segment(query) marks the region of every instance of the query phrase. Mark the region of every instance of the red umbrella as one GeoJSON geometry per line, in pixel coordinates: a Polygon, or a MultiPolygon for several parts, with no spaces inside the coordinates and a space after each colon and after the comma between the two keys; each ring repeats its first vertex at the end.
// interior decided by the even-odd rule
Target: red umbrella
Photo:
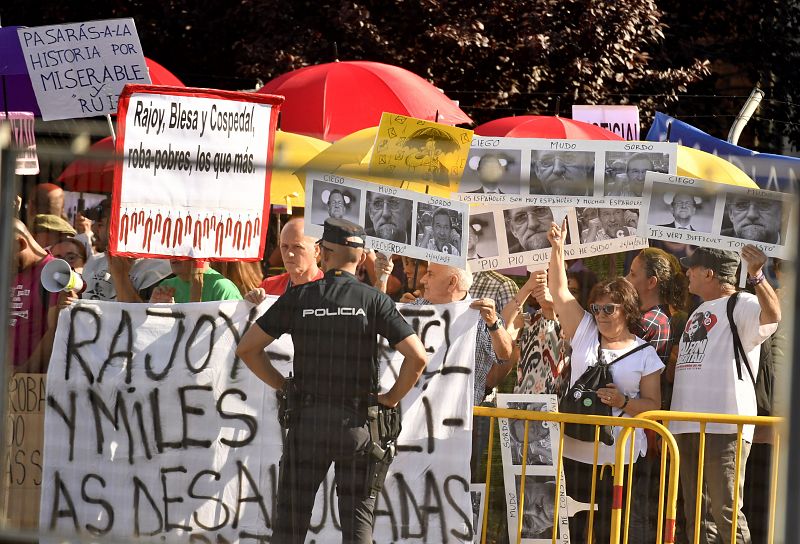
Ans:
{"type": "Polygon", "coordinates": [[[379,125],[382,112],[389,112],[452,125],[473,121],[447,96],[426,80],[402,68],[375,62],[359,61],[329,63],[306,67],[281,75],[264,85],[258,92],[279,95],[286,97],[281,112],[281,129],[287,131],[323,139],[327,141],[334,141],[362,129],[379,125]]]}
{"type": "Polygon", "coordinates": [[[497,119],[480,125],[474,129],[475,135],[486,136],[528,138],[542,138],[588,140],[624,140],[619,135],[598,126],[592,124],[556,116],[539,116],[526,115],[497,119]]]}
{"type": "Polygon", "coordinates": [[[56,181],[63,184],[64,190],[79,192],[102,193],[111,193],[113,184],[114,164],[113,156],[115,148],[111,135],[97,142],[90,147],[88,156],[79,158],[70,163],[57,179],[56,181]]]}
{"type": "Polygon", "coordinates": [[[185,87],[185,84],[182,82],[173,74],[163,66],[149,58],[145,58],[146,63],[152,84],[155,85],[176,86],[185,87]]]}

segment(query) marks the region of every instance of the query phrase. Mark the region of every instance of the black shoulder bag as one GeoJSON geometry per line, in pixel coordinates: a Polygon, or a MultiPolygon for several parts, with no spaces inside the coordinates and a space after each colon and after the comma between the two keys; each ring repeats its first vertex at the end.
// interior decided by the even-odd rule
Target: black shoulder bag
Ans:
{"type": "MultiPolygon", "coordinates": [[[[589,415],[612,416],[611,406],[605,404],[598,398],[597,390],[613,382],[610,367],[626,357],[631,355],[649,346],[646,342],[625,353],[610,363],[602,363],[600,344],[598,342],[597,364],[588,367],[561,399],[559,405],[559,412],[589,415]]],[[[595,426],[586,424],[566,424],[565,431],[566,435],[582,441],[595,442],[595,426]]],[[[612,433],[612,427],[608,425],[600,425],[599,440],[606,445],[611,445],[615,442],[612,433]]]]}

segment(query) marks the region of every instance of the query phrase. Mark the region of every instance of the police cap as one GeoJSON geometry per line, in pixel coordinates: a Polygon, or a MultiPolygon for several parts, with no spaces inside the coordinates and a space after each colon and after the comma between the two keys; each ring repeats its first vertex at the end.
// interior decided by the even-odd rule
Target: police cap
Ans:
{"type": "Polygon", "coordinates": [[[362,248],[366,245],[364,241],[366,234],[364,228],[357,224],[342,218],[326,218],[324,225],[323,237],[317,243],[325,241],[335,244],[356,248],[362,248]],[[347,239],[357,237],[361,239],[360,241],[351,241],[347,239]]]}

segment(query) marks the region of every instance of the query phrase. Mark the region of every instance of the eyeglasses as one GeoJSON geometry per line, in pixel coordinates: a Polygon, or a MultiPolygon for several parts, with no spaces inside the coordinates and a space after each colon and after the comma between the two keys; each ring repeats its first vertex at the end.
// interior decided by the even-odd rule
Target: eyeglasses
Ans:
{"type": "Polygon", "coordinates": [[[535,207],[525,210],[515,211],[510,220],[513,225],[520,227],[526,224],[531,214],[537,221],[548,220],[552,221],[553,217],[550,209],[546,207],[535,207]]]}
{"type": "Polygon", "coordinates": [[[370,203],[372,210],[376,211],[383,211],[386,206],[388,206],[389,210],[395,212],[399,210],[401,206],[401,202],[397,199],[393,198],[374,198],[370,203]]]}
{"type": "Polygon", "coordinates": [[[738,200],[733,202],[732,207],[737,212],[748,212],[753,205],[760,212],[768,212],[774,210],[778,202],[767,200],[738,200]]]}
{"type": "Polygon", "coordinates": [[[589,307],[590,312],[595,316],[599,315],[601,311],[607,315],[612,315],[621,304],[611,303],[607,303],[602,305],[598,304],[591,304],[589,307]]]}

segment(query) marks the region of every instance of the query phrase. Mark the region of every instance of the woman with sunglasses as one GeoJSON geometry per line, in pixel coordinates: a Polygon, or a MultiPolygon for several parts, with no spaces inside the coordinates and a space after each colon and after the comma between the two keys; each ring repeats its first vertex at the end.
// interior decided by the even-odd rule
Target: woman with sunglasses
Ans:
{"type": "MultiPolygon", "coordinates": [[[[570,388],[588,368],[601,362],[606,365],[620,359],[609,367],[614,382],[597,390],[598,399],[612,408],[612,416],[632,417],[642,412],[660,409],[660,373],[664,370],[664,365],[653,347],[649,345],[627,356],[623,356],[646,342],[632,333],[641,317],[637,292],[627,279],[619,278],[600,282],[593,288],[588,300],[590,313],[585,311],[570,292],[565,271],[563,250],[567,224],[565,220],[561,227],[553,223],[548,233],[552,248],[550,264],[549,286],[564,337],[570,341],[572,346],[570,388]]],[[[576,500],[589,503],[592,483],[592,468],[595,463],[593,442],[585,442],[565,436],[563,455],[568,494],[576,500]]],[[[598,469],[596,499],[598,510],[595,515],[594,532],[598,542],[608,542],[610,537],[610,518],[613,486],[611,472],[598,469]]],[[[586,542],[586,516],[577,516],[570,519],[570,532],[578,542],[586,542]]],[[[647,443],[643,430],[635,431],[634,459],[626,459],[626,463],[633,462],[646,453],[647,443]]],[[[597,466],[614,463],[615,447],[599,443],[597,466]]],[[[620,428],[615,426],[613,436],[618,436],[620,428]]]]}

